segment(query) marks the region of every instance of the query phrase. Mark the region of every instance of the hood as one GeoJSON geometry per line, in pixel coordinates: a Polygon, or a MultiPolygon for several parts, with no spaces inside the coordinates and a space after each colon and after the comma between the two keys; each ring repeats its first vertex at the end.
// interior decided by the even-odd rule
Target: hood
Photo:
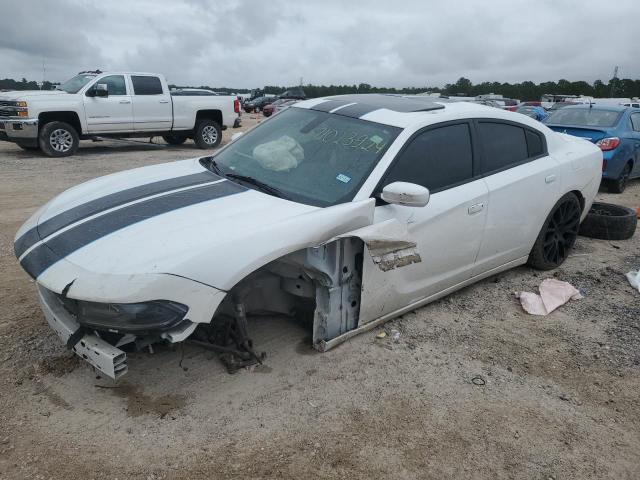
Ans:
{"type": "Polygon", "coordinates": [[[271,260],[301,248],[317,245],[337,235],[372,223],[374,204],[372,199],[325,208],[314,207],[274,197],[242,186],[209,172],[196,159],[138,169],[107,176],[78,186],[56,197],[39,212],[37,217],[19,231],[15,243],[16,254],[27,272],[41,283],[53,286],[61,282],[69,282],[69,265],[77,266],[78,272],[108,275],[170,274],[188,278],[226,291],[247,274],[271,260]],[[64,270],[66,278],[56,278],[64,270]]]}
{"type": "Polygon", "coordinates": [[[13,91],[0,93],[0,101],[13,101],[26,99],[34,97],[53,96],[65,95],[69,95],[67,92],[59,90],[47,90],[43,91],[39,90],[25,90],[23,91],[13,91]]]}

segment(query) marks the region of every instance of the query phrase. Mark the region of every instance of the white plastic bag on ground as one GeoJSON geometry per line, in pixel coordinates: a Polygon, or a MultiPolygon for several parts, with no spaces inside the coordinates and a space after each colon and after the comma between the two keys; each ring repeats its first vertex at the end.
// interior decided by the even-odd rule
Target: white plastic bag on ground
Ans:
{"type": "Polygon", "coordinates": [[[524,310],[530,314],[543,316],[547,315],[570,300],[576,300],[584,298],[577,289],[567,282],[561,281],[554,279],[546,279],[541,282],[539,289],[540,294],[529,292],[520,292],[516,295],[519,299],[524,310]]]}
{"type": "Polygon", "coordinates": [[[640,292],[640,270],[632,270],[626,274],[626,276],[631,285],[635,288],[640,292]]]}
{"type": "Polygon", "coordinates": [[[258,145],[253,151],[253,156],[263,168],[275,171],[282,171],[289,170],[296,167],[304,158],[304,150],[298,142],[289,136],[284,135],[278,139],[258,145]]]}

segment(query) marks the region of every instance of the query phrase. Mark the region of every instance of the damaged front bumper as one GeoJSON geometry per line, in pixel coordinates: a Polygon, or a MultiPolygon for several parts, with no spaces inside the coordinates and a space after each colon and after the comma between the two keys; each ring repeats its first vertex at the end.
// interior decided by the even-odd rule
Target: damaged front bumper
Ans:
{"type": "Polygon", "coordinates": [[[127,361],[125,352],[115,347],[93,334],[85,333],[82,327],[64,307],[57,300],[54,293],[39,286],[39,297],[43,312],[49,324],[67,346],[71,348],[74,352],[98,370],[115,381],[128,372],[127,361]]]}
{"type": "Polygon", "coordinates": [[[117,275],[98,274],[86,271],[63,260],[39,278],[37,284],[40,302],[47,321],[67,346],[103,374],[115,380],[127,373],[126,353],[118,347],[132,343],[138,350],[153,343],[165,341],[171,343],[182,342],[194,332],[198,324],[209,323],[218,305],[225,296],[226,292],[181,277],[165,274],[117,275]],[[77,317],[67,303],[80,299],[87,302],[112,303],[128,303],[147,302],[155,298],[167,298],[174,301],[180,300],[189,308],[183,320],[177,324],[163,325],[159,329],[156,323],[145,329],[127,329],[115,324],[112,328],[107,325],[98,327],[77,317]]]}

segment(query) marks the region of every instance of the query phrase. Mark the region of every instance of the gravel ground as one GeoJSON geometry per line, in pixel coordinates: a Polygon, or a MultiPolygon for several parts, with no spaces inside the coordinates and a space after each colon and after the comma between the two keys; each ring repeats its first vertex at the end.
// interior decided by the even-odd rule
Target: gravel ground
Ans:
{"type": "MultiPolygon", "coordinates": [[[[359,478],[600,479],[640,479],[640,294],[630,287],[623,273],[640,266],[639,232],[629,241],[612,242],[580,238],[572,256],[556,271],[542,273],[523,267],[490,278],[386,324],[383,329],[401,331],[399,343],[375,337],[382,329],[360,335],[328,353],[318,354],[309,347],[308,332],[295,322],[274,318],[251,323],[254,340],[268,354],[266,365],[229,376],[211,353],[186,345],[129,355],[130,373],[117,385],[97,376],[88,366],[67,352],[45,321],[37,305],[35,287],[12,255],[13,236],[22,222],[47,199],[84,180],[124,169],[202,155],[192,144],[172,148],[165,145],[110,141],[88,144],[72,159],[51,159],[27,153],[8,143],[0,147],[0,478],[76,479],[293,478],[359,478]],[[566,305],[545,318],[524,314],[513,293],[522,290],[533,291],[544,278],[565,279],[586,292],[585,298],[566,305]]],[[[636,208],[640,205],[640,181],[633,182],[623,196],[600,193],[598,198],[636,208]]],[[[259,121],[245,114],[242,120],[247,127],[259,121]]],[[[225,143],[234,131],[226,131],[225,143]]]]}

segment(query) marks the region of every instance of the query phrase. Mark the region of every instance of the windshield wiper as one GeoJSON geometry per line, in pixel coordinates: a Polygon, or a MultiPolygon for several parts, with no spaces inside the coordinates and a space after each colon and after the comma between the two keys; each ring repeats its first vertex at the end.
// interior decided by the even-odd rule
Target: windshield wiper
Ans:
{"type": "Polygon", "coordinates": [[[222,176],[226,176],[226,175],[222,170],[215,160],[211,157],[204,157],[200,159],[201,164],[206,168],[217,174],[222,176]]]}
{"type": "MultiPolygon", "coordinates": [[[[223,174],[228,178],[239,180],[243,182],[251,184],[257,187],[262,191],[269,194],[273,195],[277,197],[286,199],[287,197],[282,191],[253,177],[234,173],[223,174]]],[[[211,164],[215,163],[213,160],[211,164]]]]}

